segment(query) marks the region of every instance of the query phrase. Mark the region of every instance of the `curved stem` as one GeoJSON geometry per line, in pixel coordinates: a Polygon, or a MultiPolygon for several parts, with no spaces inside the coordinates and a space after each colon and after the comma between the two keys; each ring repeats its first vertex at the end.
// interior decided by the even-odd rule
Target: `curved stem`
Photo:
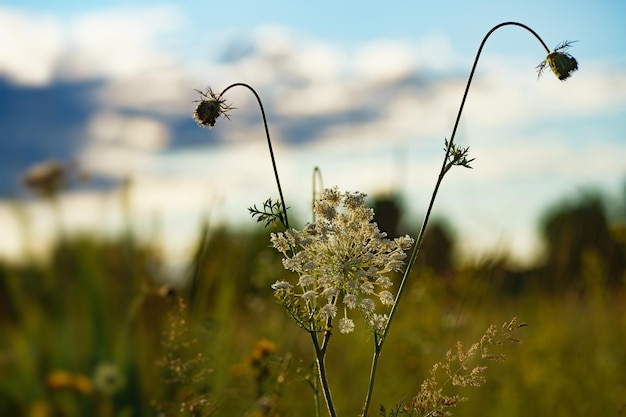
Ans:
{"type": "Polygon", "coordinates": [[[452,147],[463,109],[465,104],[474,74],[483,48],[487,40],[493,32],[501,27],[509,25],[513,25],[521,27],[533,34],[540,42],[546,51],[550,53],[549,49],[545,43],[534,30],[523,24],[516,22],[504,22],[495,26],[486,34],[481,43],[477,52],[467,83],[455,122],[438,178],[434,188],[424,220],[416,241],[415,246],[401,282],[396,299],[392,308],[388,322],[384,332],[380,340],[380,344],[382,344],[388,331],[395,312],[397,308],[399,299],[402,294],[407,278],[413,267],[422,242],[438,190],[445,174],[449,154],[452,147]]]}
{"type": "Polygon", "coordinates": [[[283,212],[285,220],[285,225],[286,229],[289,229],[289,224],[287,214],[287,209],[283,195],[276,163],[271,142],[267,121],[263,105],[259,95],[251,86],[245,83],[234,83],[225,88],[217,98],[220,98],[229,90],[234,87],[241,86],[250,90],[256,98],[260,109],[267,140],[272,164],[283,212]]]}
{"type": "MultiPolygon", "coordinates": [[[[422,225],[416,240],[415,245],[406,269],[398,289],[395,301],[390,312],[386,327],[377,342],[372,365],[372,373],[371,378],[375,376],[376,364],[381,351],[392,321],[396,312],[409,275],[413,268],[423,240],[425,232],[439,188],[447,169],[448,158],[453,145],[455,136],[476,68],[483,48],[487,40],[494,31],[504,26],[512,25],[520,27],[530,32],[541,44],[546,51],[550,54],[550,50],[538,34],[531,28],[523,24],[516,22],[503,22],[493,27],[484,37],[479,47],[472,67],[469,75],[467,83],[457,115],[449,142],[447,146],[443,161],[422,225]]],[[[370,381],[370,390],[367,395],[363,415],[366,416],[367,410],[373,387],[373,381],[370,381]]]]}

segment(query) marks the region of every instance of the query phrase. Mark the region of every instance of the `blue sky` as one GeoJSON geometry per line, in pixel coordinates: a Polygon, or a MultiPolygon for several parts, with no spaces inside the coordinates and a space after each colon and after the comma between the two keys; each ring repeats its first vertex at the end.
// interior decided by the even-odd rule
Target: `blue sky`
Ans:
{"type": "MultiPolygon", "coordinates": [[[[619,1],[583,2],[445,1],[425,5],[410,1],[357,3],[323,1],[312,3],[277,1],[255,2],[29,1],[4,1],[0,7],[0,90],[0,165],[4,171],[0,189],[5,202],[19,195],[19,176],[32,164],[46,159],[73,160],[98,179],[133,179],[133,213],[137,227],[152,234],[153,217],[161,219],[161,233],[170,251],[183,253],[203,213],[210,213],[213,222],[243,223],[247,216],[245,208],[276,194],[256,107],[249,93],[235,90],[227,97],[237,109],[230,120],[211,130],[197,128],[190,117],[197,90],[209,85],[218,90],[233,82],[248,82],[256,87],[266,106],[288,203],[300,218],[306,219],[312,167],[320,166],[326,185],[373,194],[399,192],[412,214],[409,229],[416,229],[437,173],[443,138],[449,136],[474,54],[486,31],[501,21],[517,20],[534,28],[551,48],[565,40],[579,40],[570,51],[580,62],[580,70],[564,84],[548,73],[537,81],[534,67],[546,56],[537,40],[516,26],[500,29],[486,44],[456,140],[469,147],[476,158],[473,171],[453,171],[445,181],[434,214],[452,219],[466,254],[475,255],[486,250],[509,250],[521,258],[531,257],[537,247],[536,223],[547,206],[592,186],[613,194],[620,191],[626,178],[624,120],[626,116],[626,26],[626,3],[619,1]],[[34,123],[29,104],[35,100],[45,110],[34,123]]],[[[81,188],[63,195],[67,223],[78,229],[116,230],[121,221],[119,189],[94,190],[81,188]]],[[[52,236],[51,213],[43,204],[28,199],[25,210],[33,219],[33,233],[52,236]]],[[[16,254],[10,243],[22,239],[23,232],[11,222],[11,209],[0,203],[6,238],[0,242],[0,254],[16,254]]]]}
{"type": "MultiPolygon", "coordinates": [[[[443,33],[460,50],[474,50],[478,39],[484,34],[486,28],[502,21],[515,20],[531,26],[547,39],[548,46],[552,47],[565,37],[583,40],[586,45],[579,45],[592,58],[624,56],[625,47],[623,41],[626,30],[622,24],[626,13],[626,4],[617,0],[606,0],[591,2],[583,0],[563,1],[504,1],[498,0],[469,2],[455,1],[424,2],[408,1],[397,1],[386,4],[364,0],[355,8],[354,3],[323,0],[313,3],[278,0],[260,2],[186,1],[175,2],[185,23],[186,38],[181,42],[201,42],[205,43],[225,35],[245,33],[260,25],[275,24],[296,28],[319,39],[334,43],[356,43],[383,38],[400,39],[412,39],[432,33],[443,33]]],[[[66,20],[83,13],[114,9],[127,10],[140,9],[166,3],[151,1],[65,1],[52,2],[41,0],[4,0],[3,5],[36,13],[51,13],[66,20]]],[[[490,42],[491,52],[525,47],[518,44],[508,44],[506,34],[490,42]]]]}

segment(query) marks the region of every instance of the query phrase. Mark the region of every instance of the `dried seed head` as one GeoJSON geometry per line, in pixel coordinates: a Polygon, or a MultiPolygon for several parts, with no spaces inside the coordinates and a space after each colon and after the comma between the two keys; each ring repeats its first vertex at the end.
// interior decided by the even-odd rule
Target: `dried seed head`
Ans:
{"type": "Polygon", "coordinates": [[[31,167],[24,175],[22,179],[23,185],[28,189],[34,192],[42,195],[51,196],[55,194],[60,190],[64,183],[69,170],[69,167],[57,161],[50,161],[39,163],[31,167]]]}
{"type": "Polygon", "coordinates": [[[207,88],[206,92],[202,92],[198,90],[202,97],[193,114],[194,120],[202,127],[207,127],[205,126],[213,127],[220,116],[229,119],[229,116],[225,113],[233,108],[226,104],[225,100],[214,94],[210,88],[207,88]]]}
{"type": "Polygon", "coordinates": [[[576,41],[565,41],[558,46],[551,52],[548,55],[545,60],[540,63],[537,67],[538,72],[538,76],[541,76],[545,68],[549,65],[553,73],[562,81],[563,81],[570,77],[572,73],[578,69],[578,64],[576,59],[565,51],[576,41]]]}
{"type": "Polygon", "coordinates": [[[578,64],[575,58],[567,53],[561,52],[552,52],[546,58],[554,74],[561,80],[565,80],[570,77],[572,72],[576,71],[578,68],[578,64]]]}
{"type": "Polygon", "coordinates": [[[204,126],[208,125],[211,127],[215,126],[216,120],[219,116],[219,103],[212,101],[201,101],[198,105],[194,113],[194,118],[198,123],[199,125],[204,126]]]}

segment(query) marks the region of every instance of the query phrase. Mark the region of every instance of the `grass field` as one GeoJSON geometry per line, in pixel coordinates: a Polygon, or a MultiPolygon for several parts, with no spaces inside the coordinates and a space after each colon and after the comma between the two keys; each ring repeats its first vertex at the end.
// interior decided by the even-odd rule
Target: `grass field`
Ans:
{"type": "MultiPolygon", "coordinates": [[[[279,254],[269,246],[267,230],[250,235],[215,229],[209,233],[204,252],[199,251],[188,273],[190,280],[182,289],[164,286],[161,256],[157,249],[137,242],[129,233],[107,242],[87,235],[60,242],[49,262],[34,262],[20,265],[0,264],[0,376],[0,416],[151,416],[316,415],[313,353],[307,333],[296,327],[273,299],[270,284],[291,274],[282,268],[279,254]]],[[[583,257],[580,278],[585,285],[546,290],[534,287],[519,291],[503,291],[490,264],[457,266],[445,275],[435,274],[426,267],[416,268],[381,356],[370,415],[378,415],[381,403],[389,413],[397,402],[414,396],[433,365],[460,341],[467,347],[479,340],[489,325],[499,325],[514,318],[528,325],[516,331],[523,343],[506,343],[495,348],[508,360],[487,363],[486,382],[478,388],[464,388],[458,393],[469,398],[450,410],[457,416],[620,416],[626,412],[626,295],[622,286],[606,286],[602,265],[591,255],[583,257]]],[[[339,415],[359,415],[364,400],[373,345],[371,333],[357,329],[354,333],[334,335],[328,353],[329,380],[339,415]]],[[[442,386],[447,392],[457,393],[450,384],[442,386]]]]}

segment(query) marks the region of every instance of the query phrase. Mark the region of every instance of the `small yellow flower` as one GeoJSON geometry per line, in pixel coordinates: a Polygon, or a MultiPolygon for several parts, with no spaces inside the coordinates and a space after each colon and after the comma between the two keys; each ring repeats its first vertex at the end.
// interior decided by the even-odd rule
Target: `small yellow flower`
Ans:
{"type": "Polygon", "coordinates": [[[572,73],[578,69],[578,64],[576,59],[565,51],[573,42],[565,41],[553,51],[549,53],[545,60],[538,65],[538,76],[541,76],[542,72],[544,71],[545,67],[549,65],[553,73],[562,81],[563,81],[570,77],[572,73]]]}
{"type": "Polygon", "coordinates": [[[52,408],[49,404],[44,401],[39,400],[31,405],[30,410],[29,417],[49,417],[53,415],[52,408]]]}
{"type": "Polygon", "coordinates": [[[266,339],[261,339],[256,342],[255,348],[249,359],[251,364],[254,366],[257,366],[265,360],[272,354],[276,351],[276,345],[270,341],[266,339]]]}
{"type": "Polygon", "coordinates": [[[82,374],[75,374],[62,370],[56,370],[47,375],[46,381],[46,385],[48,388],[53,390],[70,389],[74,390],[79,393],[85,395],[89,395],[93,390],[93,385],[91,379],[82,374]]]}
{"type": "Polygon", "coordinates": [[[56,370],[47,375],[46,380],[46,386],[51,389],[55,390],[60,389],[72,388],[74,384],[74,376],[72,373],[62,370],[56,370]]]}
{"type": "Polygon", "coordinates": [[[92,393],[93,389],[93,384],[90,378],[82,374],[75,374],[74,377],[74,381],[73,388],[78,392],[84,395],[88,395],[92,393]]]}

